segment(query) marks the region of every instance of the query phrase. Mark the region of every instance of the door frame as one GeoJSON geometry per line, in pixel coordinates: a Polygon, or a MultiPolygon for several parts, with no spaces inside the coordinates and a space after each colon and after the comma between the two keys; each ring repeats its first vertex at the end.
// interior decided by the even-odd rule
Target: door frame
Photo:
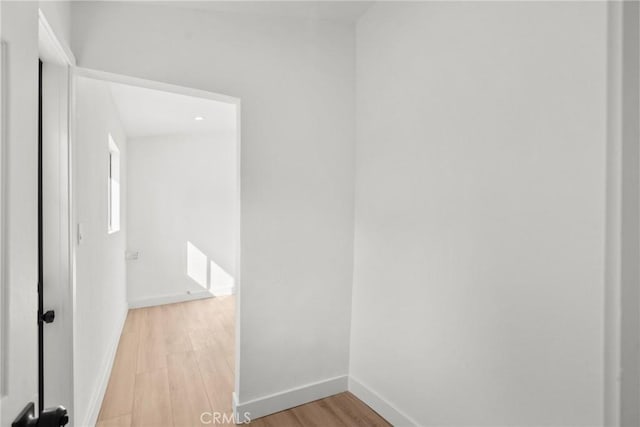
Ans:
{"type": "MultiPolygon", "coordinates": [[[[60,240],[56,242],[62,249],[60,256],[62,257],[61,268],[57,275],[57,280],[61,283],[68,283],[67,294],[61,296],[69,310],[69,320],[71,328],[71,341],[74,341],[75,324],[73,320],[75,316],[75,284],[72,279],[74,268],[72,255],[73,247],[71,228],[72,211],[71,188],[72,181],[71,172],[71,131],[73,124],[69,108],[72,97],[71,86],[71,71],[76,63],[75,58],[69,48],[62,43],[49,23],[43,11],[39,7],[38,12],[38,53],[44,69],[46,65],[53,65],[61,67],[65,72],[61,79],[45,79],[44,75],[40,77],[43,83],[46,81],[48,90],[52,90],[66,99],[61,98],[59,104],[66,106],[67,111],[59,119],[60,136],[55,142],[61,146],[66,145],[66,152],[64,156],[65,165],[59,169],[58,181],[60,185],[58,190],[62,200],[67,200],[60,205],[60,219],[66,223],[68,231],[60,236],[60,240]],[[55,83],[56,87],[52,87],[55,83]]],[[[39,401],[51,406],[57,402],[44,402],[44,390],[41,381],[46,377],[42,369],[39,373],[39,401]]],[[[73,369],[67,374],[71,390],[70,402],[73,402],[73,369]]],[[[70,342],[69,356],[73,366],[73,344],[70,342]]],[[[73,407],[67,408],[70,412],[71,424],[74,420],[73,407]]],[[[43,367],[43,362],[39,362],[39,366],[43,367]]],[[[46,310],[46,300],[44,308],[46,310]]],[[[39,339],[44,339],[44,335],[39,339]]],[[[43,203],[44,199],[39,202],[43,203]]]]}
{"type": "MultiPolygon", "coordinates": [[[[76,103],[75,90],[77,78],[88,78],[107,82],[124,84],[137,87],[161,91],[232,104],[236,106],[236,194],[235,200],[236,220],[235,232],[236,238],[235,269],[236,273],[235,282],[235,347],[234,392],[230,397],[235,416],[240,377],[240,324],[241,278],[241,142],[241,98],[199,89],[146,79],[87,68],[75,66],[71,68],[71,82],[72,94],[70,100],[70,118],[73,122],[70,132],[70,149],[72,153],[75,149],[76,140],[75,129],[76,103]]],[[[75,274],[75,264],[77,244],[78,222],[77,213],[75,209],[71,211],[72,252],[72,260],[74,261],[73,286],[75,296],[76,279],[75,274]]],[[[101,403],[106,391],[107,382],[100,385],[99,396],[101,403]]],[[[75,206],[75,193],[71,191],[72,206],[75,206]]],[[[74,355],[76,350],[75,333],[75,321],[74,324],[74,355]]],[[[97,413],[89,416],[97,418],[97,413]]],[[[106,381],[110,378],[110,373],[106,377],[106,381]]],[[[111,357],[112,361],[115,356],[115,352],[111,357]]],[[[69,163],[72,170],[73,164],[69,163]]]]}
{"type": "MultiPolygon", "coordinates": [[[[6,346],[5,342],[7,333],[5,330],[7,323],[5,318],[7,310],[5,306],[6,268],[5,235],[6,204],[5,199],[5,187],[6,183],[4,162],[5,138],[5,113],[6,111],[4,91],[5,83],[5,63],[6,65],[4,41],[0,40],[0,420],[2,420],[2,411],[3,405],[2,401],[6,392],[6,385],[4,373],[7,365],[6,356],[6,346]]],[[[2,34],[1,29],[1,18],[0,21],[0,34],[2,34]]]]}

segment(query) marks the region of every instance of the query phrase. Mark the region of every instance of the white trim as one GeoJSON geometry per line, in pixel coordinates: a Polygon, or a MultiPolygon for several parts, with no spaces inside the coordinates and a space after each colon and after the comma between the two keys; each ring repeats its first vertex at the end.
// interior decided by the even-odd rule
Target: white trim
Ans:
{"type": "MultiPolygon", "coordinates": [[[[69,195],[68,199],[69,225],[69,260],[70,284],[72,315],[73,356],[75,360],[79,350],[79,346],[76,339],[77,335],[77,308],[76,299],[77,295],[76,290],[77,288],[76,263],[77,248],[79,243],[77,221],[74,166],[75,158],[76,122],[76,90],[75,67],[70,67],[68,84],[69,94],[68,110],[69,130],[69,134],[68,157],[67,161],[68,167],[68,191],[69,195]]],[[[78,397],[75,392],[78,388],[78,378],[75,365],[74,363],[73,374],[73,407],[74,411],[78,411],[78,397]]]]}
{"type": "Polygon", "coordinates": [[[236,205],[235,218],[236,223],[234,228],[236,236],[235,243],[235,267],[234,288],[233,293],[236,294],[234,311],[235,317],[235,344],[234,353],[235,363],[234,390],[240,390],[241,360],[241,324],[242,320],[241,313],[241,276],[242,272],[241,265],[241,214],[242,210],[241,203],[242,180],[241,165],[241,103],[239,99],[236,103],[236,196],[235,201],[236,205]]]}
{"type": "Polygon", "coordinates": [[[6,387],[7,367],[7,355],[8,347],[6,342],[8,334],[8,302],[6,292],[7,281],[6,278],[6,260],[5,239],[6,203],[5,199],[6,191],[6,172],[5,163],[6,107],[5,80],[6,76],[5,67],[6,63],[5,50],[5,43],[0,39],[0,398],[4,398],[7,393],[6,387]]]}
{"type": "Polygon", "coordinates": [[[38,9],[39,23],[39,46],[41,59],[45,62],[52,62],[60,65],[75,66],[76,60],[70,48],[65,44],[61,43],[47,19],[42,9],[38,9]]]}
{"type": "MultiPolygon", "coordinates": [[[[4,43],[0,38],[0,420],[2,420],[2,409],[4,405],[5,389],[5,356],[6,352],[4,342],[6,334],[3,329],[7,323],[5,319],[7,310],[4,304],[5,271],[4,252],[4,220],[5,216],[4,205],[4,185],[6,181],[4,174],[3,160],[4,142],[4,107],[5,98],[3,90],[4,84],[4,66],[5,62],[4,57],[4,43]]],[[[2,32],[0,23],[0,37],[2,32]]]]}
{"type": "Polygon", "coordinates": [[[242,403],[238,402],[236,393],[233,393],[233,403],[234,419],[239,420],[245,419],[243,416],[246,412],[252,420],[317,400],[322,399],[348,390],[348,375],[343,375],[292,389],[242,403]]]}
{"type": "Polygon", "coordinates": [[[129,301],[129,308],[138,308],[154,306],[194,300],[200,299],[213,298],[215,295],[208,291],[199,291],[197,292],[193,292],[189,294],[186,293],[182,294],[173,294],[154,297],[144,298],[129,301]]]}
{"type": "Polygon", "coordinates": [[[107,357],[103,366],[102,371],[99,377],[99,382],[89,402],[86,418],[82,424],[77,424],[75,425],[88,426],[95,426],[96,424],[111,374],[118,346],[127,316],[128,310],[124,310],[123,314],[119,322],[119,326],[115,335],[112,340],[107,357]]]}
{"type": "Polygon", "coordinates": [[[129,85],[189,96],[207,99],[238,105],[241,102],[239,98],[198,89],[175,85],[167,83],[116,74],[82,67],[76,67],[76,76],[129,85]]]}
{"type": "Polygon", "coordinates": [[[608,32],[607,65],[607,106],[606,197],[606,218],[604,315],[604,396],[603,425],[610,427],[620,426],[621,406],[620,381],[621,361],[621,288],[622,200],[622,108],[623,16],[623,3],[610,0],[607,5],[608,32]]]}
{"type": "Polygon", "coordinates": [[[223,296],[234,295],[235,293],[235,285],[223,287],[218,288],[214,288],[210,289],[210,293],[214,295],[214,297],[223,296]]]}
{"type": "Polygon", "coordinates": [[[238,399],[237,394],[234,390],[232,393],[232,412],[234,419],[235,421],[236,419],[236,424],[240,424],[237,421],[239,420],[237,411],[239,406],[240,406],[239,403],[238,399]]]}
{"type": "Polygon", "coordinates": [[[348,390],[370,407],[381,416],[394,426],[398,427],[419,426],[417,422],[401,411],[386,399],[358,380],[356,380],[350,375],[348,385],[348,390]]]}

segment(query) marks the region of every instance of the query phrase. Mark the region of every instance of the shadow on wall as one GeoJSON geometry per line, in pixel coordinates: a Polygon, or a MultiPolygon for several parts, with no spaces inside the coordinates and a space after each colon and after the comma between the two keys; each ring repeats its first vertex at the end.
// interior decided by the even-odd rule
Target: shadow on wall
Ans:
{"type": "Polygon", "coordinates": [[[232,294],[234,289],[234,278],[196,246],[188,240],[186,245],[187,261],[187,275],[201,287],[216,296],[232,294]]]}

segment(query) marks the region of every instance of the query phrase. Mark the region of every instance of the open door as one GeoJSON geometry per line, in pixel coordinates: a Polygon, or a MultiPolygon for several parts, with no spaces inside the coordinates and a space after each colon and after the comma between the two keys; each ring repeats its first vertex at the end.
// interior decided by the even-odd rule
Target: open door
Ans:
{"type": "Polygon", "coordinates": [[[65,52],[41,10],[39,16],[39,54],[41,58],[39,72],[40,89],[39,104],[39,215],[40,219],[39,236],[39,311],[41,315],[39,325],[39,408],[57,408],[52,416],[66,420],[59,408],[64,406],[73,426],[73,348],[73,304],[71,215],[70,146],[69,130],[70,84],[70,67],[74,62],[65,52]]]}
{"type": "MultiPolygon", "coordinates": [[[[59,183],[59,178],[53,174],[59,173],[60,153],[59,144],[61,128],[50,123],[45,127],[44,113],[59,113],[58,105],[51,105],[51,99],[44,103],[44,76],[43,63],[40,59],[38,63],[38,138],[37,161],[38,183],[37,221],[38,227],[38,278],[37,282],[38,304],[37,316],[38,334],[38,402],[28,402],[12,422],[11,427],[58,427],[67,425],[69,421],[68,411],[63,405],[51,406],[51,402],[44,402],[47,395],[57,400],[61,398],[70,399],[66,390],[68,381],[64,374],[71,374],[72,369],[66,369],[63,360],[66,353],[64,346],[71,345],[73,340],[66,342],[67,333],[64,321],[61,328],[49,328],[55,320],[55,310],[45,308],[45,296],[50,295],[46,300],[52,299],[59,305],[64,302],[66,296],[59,296],[61,284],[57,280],[60,276],[60,255],[61,243],[66,239],[59,235],[65,233],[60,224],[68,222],[68,218],[60,218],[60,214],[65,212],[60,208],[66,189],[61,192],[52,190],[60,186],[49,182],[59,183]],[[45,370],[45,360],[54,362],[51,367],[58,371],[45,370]],[[53,286],[45,288],[45,271],[53,286]],[[45,379],[54,379],[55,383],[47,388],[45,379]],[[45,246],[45,236],[50,238],[45,246]],[[45,347],[45,335],[47,343],[51,347],[45,347]],[[49,179],[45,182],[45,172],[49,179]],[[45,130],[49,132],[45,138],[45,130]],[[59,356],[52,359],[51,355],[59,356]],[[45,393],[48,388],[51,392],[45,393]]],[[[50,75],[55,79],[59,74],[59,70],[54,69],[50,75]]],[[[48,88],[56,88],[55,81],[48,88]]],[[[57,100],[67,97],[51,97],[57,100]]],[[[59,116],[52,121],[59,122],[59,116]]]]}
{"type": "MultiPolygon", "coordinates": [[[[34,47],[34,16],[40,15],[40,27],[51,32],[35,2],[4,3],[0,6],[2,45],[0,56],[0,211],[0,396],[0,425],[13,427],[58,426],[66,425],[69,419],[60,399],[71,402],[73,381],[71,364],[72,360],[72,323],[65,325],[65,313],[71,312],[68,295],[59,293],[54,286],[70,271],[66,262],[70,245],[69,230],[63,226],[69,217],[68,185],[63,172],[66,168],[68,144],[68,64],[57,67],[46,62],[37,61],[34,49],[26,53],[24,46],[34,47]],[[58,328],[46,328],[52,325],[53,313],[48,306],[55,307],[63,316],[58,328]],[[49,89],[45,95],[49,103],[43,102],[43,85],[49,89]]],[[[59,50],[54,43],[44,49],[45,53],[59,50]]],[[[63,280],[67,289],[71,286],[68,280],[63,280]]],[[[39,45],[41,57],[43,52],[41,39],[39,45]]]]}
{"type": "Polygon", "coordinates": [[[73,347],[73,304],[71,216],[70,146],[69,132],[70,66],[74,62],[65,53],[44,15],[39,12],[39,53],[41,59],[39,63],[39,184],[39,304],[39,408],[54,408],[43,415],[49,416],[56,426],[68,421],[73,413],[73,347]]]}
{"type": "Polygon", "coordinates": [[[69,71],[67,66],[45,60],[41,65],[42,88],[41,104],[42,108],[41,180],[42,234],[41,246],[42,265],[42,310],[44,323],[42,327],[42,339],[44,351],[42,362],[43,374],[43,383],[42,394],[45,407],[63,405],[72,415],[73,405],[73,294],[71,271],[71,255],[69,182],[68,93],[69,71]]]}

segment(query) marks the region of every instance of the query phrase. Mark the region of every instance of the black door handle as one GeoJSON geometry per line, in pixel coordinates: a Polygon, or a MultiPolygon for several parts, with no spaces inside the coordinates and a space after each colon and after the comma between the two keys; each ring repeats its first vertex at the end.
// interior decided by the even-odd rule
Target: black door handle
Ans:
{"type": "Polygon", "coordinates": [[[55,311],[53,310],[49,310],[42,315],[42,320],[46,323],[48,324],[53,322],[55,318],[55,311]]]}

